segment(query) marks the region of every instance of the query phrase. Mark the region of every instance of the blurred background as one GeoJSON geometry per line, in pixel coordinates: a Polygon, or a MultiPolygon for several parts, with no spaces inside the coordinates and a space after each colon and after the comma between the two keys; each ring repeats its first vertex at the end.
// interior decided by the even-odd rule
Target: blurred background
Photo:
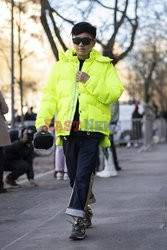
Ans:
{"type": "Polygon", "coordinates": [[[130,121],[133,110],[132,105],[139,104],[140,111],[148,117],[154,113],[154,118],[159,117],[166,119],[167,101],[167,33],[166,29],[167,21],[167,2],[163,0],[70,0],[55,1],[51,0],[0,0],[0,87],[10,108],[10,112],[6,116],[9,126],[14,127],[17,121],[15,117],[19,115],[21,123],[24,123],[24,115],[31,106],[34,112],[38,112],[42,89],[47,79],[49,73],[53,65],[58,58],[58,50],[65,51],[72,46],[71,39],[71,29],[74,24],[83,20],[91,23],[97,27],[97,40],[96,49],[102,52],[102,54],[111,58],[118,71],[126,90],[120,100],[120,119],[124,120],[124,130],[129,130],[131,126],[126,124],[130,121]]]}

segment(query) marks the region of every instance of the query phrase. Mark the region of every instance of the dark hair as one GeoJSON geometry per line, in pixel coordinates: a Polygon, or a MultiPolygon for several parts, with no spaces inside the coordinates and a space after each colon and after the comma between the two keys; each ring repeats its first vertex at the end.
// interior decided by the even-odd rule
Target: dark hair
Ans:
{"type": "Polygon", "coordinates": [[[78,35],[84,32],[86,32],[90,34],[95,38],[96,36],[96,27],[92,26],[90,23],[86,22],[81,22],[76,24],[75,24],[72,29],[71,34],[74,35],[78,35]]]}

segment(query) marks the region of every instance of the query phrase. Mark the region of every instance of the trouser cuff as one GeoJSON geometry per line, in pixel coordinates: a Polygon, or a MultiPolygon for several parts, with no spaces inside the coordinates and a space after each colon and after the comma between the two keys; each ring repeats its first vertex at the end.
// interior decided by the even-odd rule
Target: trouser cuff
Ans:
{"type": "Polygon", "coordinates": [[[71,216],[80,217],[82,218],[85,217],[85,211],[72,208],[67,208],[65,213],[71,216]]]}

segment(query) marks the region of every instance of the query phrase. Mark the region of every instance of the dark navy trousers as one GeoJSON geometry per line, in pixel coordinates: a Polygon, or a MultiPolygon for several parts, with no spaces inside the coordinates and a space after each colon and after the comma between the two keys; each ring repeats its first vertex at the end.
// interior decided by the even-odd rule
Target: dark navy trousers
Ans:
{"type": "Polygon", "coordinates": [[[100,140],[99,138],[83,137],[76,136],[72,137],[63,137],[63,146],[68,172],[71,188],[72,186],[72,191],[68,207],[65,213],[72,216],[80,217],[84,217],[85,213],[84,209],[87,203],[91,179],[92,174],[95,172],[97,157],[98,148],[100,140]]]}

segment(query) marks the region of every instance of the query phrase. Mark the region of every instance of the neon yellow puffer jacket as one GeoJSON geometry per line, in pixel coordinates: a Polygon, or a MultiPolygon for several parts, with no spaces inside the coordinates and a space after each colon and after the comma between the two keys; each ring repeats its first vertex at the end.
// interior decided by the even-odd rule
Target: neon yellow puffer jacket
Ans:
{"type": "Polygon", "coordinates": [[[76,74],[79,69],[79,61],[74,50],[70,49],[64,53],[60,52],[60,60],[55,64],[45,87],[44,86],[43,98],[41,102],[41,106],[37,116],[36,125],[37,129],[41,126],[47,126],[56,113],[55,131],[57,138],[56,145],[62,145],[61,139],[60,135],[66,136],[70,134],[70,126],[73,120],[76,108],[77,99],[79,100],[80,130],[95,132],[100,132],[105,135],[100,144],[101,146],[106,147],[110,146],[110,142],[108,137],[109,133],[109,124],[111,117],[110,108],[110,104],[116,102],[123,92],[123,87],[115,69],[111,62],[110,58],[102,56],[100,53],[93,49],[90,54],[90,58],[86,59],[81,70],[90,76],[89,80],[85,84],[80,82],[76,82],[76,74]]]}

